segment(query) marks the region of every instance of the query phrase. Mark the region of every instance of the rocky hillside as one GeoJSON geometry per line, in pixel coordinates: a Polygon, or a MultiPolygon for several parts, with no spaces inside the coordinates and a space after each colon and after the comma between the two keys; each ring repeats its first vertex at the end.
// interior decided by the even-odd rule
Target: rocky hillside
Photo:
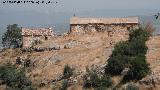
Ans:
{"type": "MultiPolygon", "coordinates": [[[[106,63],[107,58],[108,59],[112,52],[114,44],[111,43],[111,39],[117,39],[115,38],[109,37],[104,33],[93,33],[91,34],[82,35],[78,35],[60,36],[53,39],[55,40],[50,41],[46,41],[46,42],[39,45],[37,45],[33,48],[44,49],[44,47],[48,47],[52,48],[51,50],[45,49],[45,50],[26,52],[25,50],[17,49],[14,50],[10,49],[4,51],[0,53],[0,62],[1,64],[5,63],[9,61],[15,64],[16,62],[17,57],[19,57],[23,60],[25,60],[30,59],[33,64],[33,66],[29,68],[26,74],[33,83],[34,85],[38,87],[38,90],[51,90],[55,84],[54,80],[58,80],[62,78],[64,66],[67,65],[67,64],[75,69],[74,73],[75,73],[74,77],[73,77],[72,81],[76,81],[74,82],[77,83],[69,88],[71,90],[76,90],[72,88],[79,88],[79,90],[82,90],[82,84],[81,77],[85,74],[86,70],[86,67],[91,67],[96,66],[102,68],[103,68],[106,63]]],[[[146,55],[148,63],[149,63],[152,70],[155,74],[159,81],[160,79],[160,71],[159,67],[160,63],[160,36],[152,36],[154,37],[150,37],[149,41],[147,42],[148,50],[147,55],[146,55]]],[[[149,75],[142,81],[148,80],[149,75]]],[[[121,36],[122,40],[126,40],[126,37],[122,37],[121,36]]],[[[102,70],[103,73],[103,69],[99,69],[102,70]]]]}

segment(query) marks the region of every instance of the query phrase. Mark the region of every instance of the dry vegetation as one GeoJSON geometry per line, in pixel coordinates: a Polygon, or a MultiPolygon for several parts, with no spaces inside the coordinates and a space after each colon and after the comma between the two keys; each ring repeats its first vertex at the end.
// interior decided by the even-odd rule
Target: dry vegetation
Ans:
{"type": "MultiPolygon", "coordinates": [[[[115,39],[118,37],[112,38],[114,37],[108,37],[106,33],[91,33],[93,34],[78,35],[74,35],[64,36],[58,37],[51,41],[45,41],[47,42],[40,44],[42,45],[37,45],[37,47],[47,47],[53,44],[57,43],[62,45],[67,42],[72,41],[76,41],[78,44],[73,47],[74,48],[66,49],[64,48],[60,50],[55,50],[40,52],[30,52],[32,53],[27,52],[21,53],[23,52],[19,49],[14,50],[10,49],[3,51],[5,52],[0,53],[0,62],[1,64],[10,61],[13,63],[15,63],[17,57],[18,57],[24,58],[22,59],[29,58],[33,61],[35,65],[36,66],[29,70],[28,71],[26,75],[28,76],[35,86],[39,86],[38,90],[49,90],[53,89],[53,85],[47,84],[49,85],[41,86],[39,85],[43,83],[48,83],[48,81],[51,81],[62,75],[64,66],[67,64],[72,67],[75,68],[75,72],[81,72],[82,75],[86,70],[86,67],[90,67],[94,65],[101,66],[105,64],[106,62],[106,58],[108,59],[111,54],[113,49],[113,44],[111,47],[110,44],[110,38],[115,39]]],[[[160,66],[160,36],[152,36],[154,37],[150,37],[149,41],[147,43],[148,49],[149,47],[146,57],[147,55],[147,60],[150,64],[151,69],[155,72],[160,73],[159,64],[160,66]]],[[[68,88],[70,90],[82,90],[82,82],[84,81],[78,80],[78,84],[76,84],[68,88]]],[[[115,83],[116,82],[121,78],[118,77],[113,79],[115,83]]],[[[58,86],[61,86],[60,82],[55,84],[58,86]]],[[[143,86],[139,89],[143,89],[147,87],[143,86]]],[[[126,37],[122,37],[124,41],[126,37]]]]}

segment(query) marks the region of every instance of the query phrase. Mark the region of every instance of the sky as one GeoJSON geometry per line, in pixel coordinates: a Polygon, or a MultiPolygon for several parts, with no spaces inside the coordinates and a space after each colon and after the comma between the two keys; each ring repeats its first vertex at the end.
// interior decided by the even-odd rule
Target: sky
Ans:
{"type": "MultiPolygon", "coordinates": [[[[5,0],[1,0],[0,6],[1,8],[0,10],[22,10],[26,11],[30,10],[35,11],[45,12],[49,11],[48,12],[52,11],[57,12],[75,12],[86,11],[102,9],[121,9],[119,10],[128,9],[147,9],[156,10],[160,9],[160,0],[53,0],[59,2],[56,4],[47,4],[49,5],[41,4],[40,5],[34,4],[21,4],[23,3],[16,5],[18,4],[4,4],[1,2],[5,0]]],[[[49,1],[54,1],[52,0],[45,0],[46,2],[49,1]]],[[[37,0],[32,0],[35,1],[39,1],[37,0]]],[[[21,0],[24,1],[26,0],[21,0]]],[[[38,0],[41,1],[43,0],[38,0]]]]}
{"type": "MultiPolygon", "coordinates": [[[[49,25],[53,25],[57,28],[58,32],[63,30],[66,31],[69,29],[69,21],[71,17],[72,17],[74,13],[79,13],[79,16],[103,16],[103,17],[107,16],[111,17],[124,16],[145,15],[153,15],[158,12],[160,12],[160,0],[55,0],[53,0],[59,2],[58,3],[50,4],[25,4],[19,3],[21,4],[3,4],[2,2],[7,0],[1,0],[0,1],[0,37],[6,30],[7,25],[10,24],[18,24],[23,27],[43,27],[49,25]]],[[[44,0],[45,2],[52,1],[54,1],[52,0],[44,0]]],[[[15,0],[9,0],[7,1],[17,1],[15,0]]],[[[23,1],[28,1],[26,0],[20,0],[23,1]]],[[[37,0],[32,0],[35,1],[39,1],[37,0]]],[[[156,25],[159,26],[159,25],[160,24],[156,25]]],[[[38,0],[41,1],[43,0],[38,0]]]]}
{"type": "MultiPolygon", "coordinates": [[[[103,17],[107,16],[111,17],[124,16],[146,15],[152,15],[160,11],[160,0],[43,0],[46,2],[50,1],[53,2],[57,2],[59,3],[49,4],[44,4],[40,3],[39,5],[37,4],[25,4],[23,3],[17,4],[1,3],[4,1],[8,1],[6,0],[0,0],[0,28],[2,27],[6,27],[6,25],[10,24],[17,23],[24,26],[24,25],[29,26],[36,26],[36,24],[42,25],[69,22],[71,15],[73,16],[74,12],[77,16],[77,14],[80,16],[103,16],[103,17]]],[[[10,1],[20,1],[18,0],[7,0],[10,1]]],[[[32,0],[35,1],[44,1],[42,0],[32,0]]],[[[26,0],[20,0],[23,1],[28,1],[26,0]]]]}

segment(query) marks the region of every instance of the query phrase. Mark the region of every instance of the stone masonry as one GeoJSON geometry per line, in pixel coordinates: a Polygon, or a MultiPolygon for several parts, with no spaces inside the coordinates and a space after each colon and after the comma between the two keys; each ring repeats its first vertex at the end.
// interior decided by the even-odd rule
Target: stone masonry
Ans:
{"type": "Polygon", "coordinates": [[[103,31],[108,32],[108,36],[111,36],[114,32],[118,31],[122,31],[122,32],[126,30],[131,30],[137,28],[138,28],[138,23],[139,25],[138,18],[139,17],[123,18],[87,18],[73,17],[72,19],[71,17],[70,24],[70,33],[78,33],[78,34],[82,33],[93,32],[100,31],[98,32],[103,31]]]}
{"type": "Polygon", "coordinates": [[[37,41],[37,44],[39,42],[43,42],[43,41],[51,39],[54,35],[52,29],[53,28],[46,28],[34,29],[22,28],[22,32],[23,42],[23,48],[28,48],[32,46],[35,41],[37,41]]]}

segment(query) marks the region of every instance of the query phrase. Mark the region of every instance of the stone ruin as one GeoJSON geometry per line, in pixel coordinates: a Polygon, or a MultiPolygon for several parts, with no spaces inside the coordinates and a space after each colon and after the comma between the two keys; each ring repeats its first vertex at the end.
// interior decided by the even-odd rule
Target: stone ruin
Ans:
{"type": "Polygon", "coordinates": [[[122,32],[126,30],[131,30],[137,28],[138,28],[139,23],[138,18],[138,17],[122,18],[85,18],[77,17],[73,17],[72,19],[71,17],[70,24],[70,33],[76,33],[80,34],[80,33],[84,34],[82,33],[93,32],[101,32],[105,31],[103,32],[108,32],[108,36],[113,36],[111,35],[118,31],[122,31],[122,32]]]}
{"type": "Polygon", "coordinates": [[[139,28],[139,22],[138,17],[119,18],[85,18],[77,17],[73,17],[72,19],[71,17],[70,24],[70,34],[76,35],[89,33],[98,32],[106,33],[107,39],[109,43],[110,41],[110,46],[114,46],[117,42],[127,40],[129,36],[129,31],[132,30],[139,28]]]}
{"type": "Polygon", "coordinates": [[[52,39],[53,36],[54,38],[54,32],[53,34],[52,28],[46,28],[34,29],[22,28],[22,32],[23,44],[23,48],[27,48],[31,47],[36,43],[38,43],[43,42],[43,41],[52,39]]]}
{"type": "MultiPolygon", "coordinates": [[[[94,32],[105,32],[108,37],[109,41],[111,44],[112,45],[117,42],[127,39],[129,34],[129,30],[131,30],[135,29],[139,27],[139,24],[138,17],[122,18],[88,18],[72,17],[70,23],[70,30],[68,34],[84,34],[94,32]]],[[[52,30],[51,29],[51,28],[30,29],[26,28],[22,28],[23,46],[23,48],[26,48],[34,46],[34,43],[40,43],[40,41],[43,41],[51,39],[54,35],[52,30]]]]}

